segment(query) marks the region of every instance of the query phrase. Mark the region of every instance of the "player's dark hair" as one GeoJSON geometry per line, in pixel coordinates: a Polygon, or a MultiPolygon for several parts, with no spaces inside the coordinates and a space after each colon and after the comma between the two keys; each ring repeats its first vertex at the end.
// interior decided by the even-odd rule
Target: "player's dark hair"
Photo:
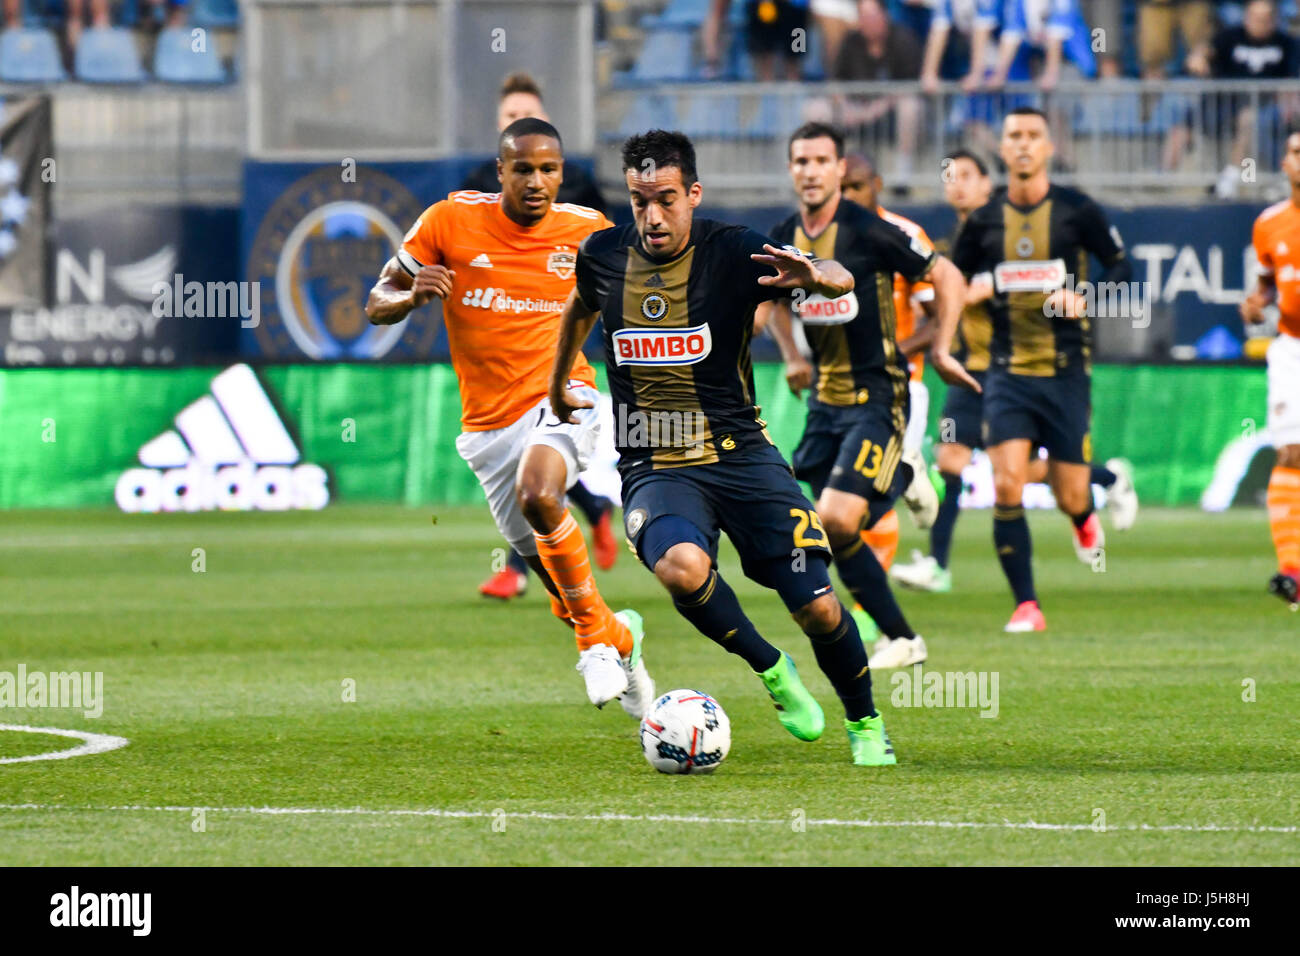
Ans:
{"type": "MultiPolygon", "coordinates": [[[[787,157],[792,158],[792,146],[795,141],[814,139],[825,137],[831,139],[834,145],[836,158],[843,158],[845,138],[843,132],[833,125],[819,122],[809,122],[802,125],[791,134],[787,146],[787,157]]],[[[876,170],[873,163],[872,170],[876,170]]]]}
{"type": "Polygon", "coordinates": [[[517,72],[507,75],[504,79],[499,94],[499,99],[503,99],[509,95],[519,93],[530,94],[542,101],[541,89],[529,74],[522,72],[517,72]]]}
{"type": "Polygon", "coordinates": [[[563,144],[558,130],[549,122],[535,117],[526,117],[514,121],[501,132],[498,143],[498,156],[503,158],[507,144],[513,144],[515,140],[523,136],[540,135],[555,139],[563,155],[563,144]]]}
{"type": "Polygon", "coordinates": [[[645,169],[648,160],[655,168],[668,167],[678,168],[684,187],[689,189],[698,179],[695,149],[689,137],[678,131],[654,130],[629,137],[624,143],[622,149],[622,162],[624,170],[632,170],[638,173],[645,169]]]}
{"type": "Polygon", "coordinates": [[[965,148],[959,148],[944,156],[945,164],[950,164],[960,159],[965,159],[970,161],[975,165],[981,176],[988,177],[990,173],[985,162],[975,153],[965,148]]]}
{"type": "Polygon", "coordinates": [[[873,156],[862,152],[856,152],[854,153],[846,154],[844,158],[851,164],[855,161],[860,162],[868,167],[872,176],[875,177],[879,176],[879,169],[873,156]]]}
{"type": "Polygon", "coordinates": [[[1047,126],[1051,127],[1046,113],[1042,110],[1036,107],[1026,105],[1022,105],[1014,108],[1007,112],[1004,117],[1019,116],[1036,116],[1042,119],[1047,126]]]}

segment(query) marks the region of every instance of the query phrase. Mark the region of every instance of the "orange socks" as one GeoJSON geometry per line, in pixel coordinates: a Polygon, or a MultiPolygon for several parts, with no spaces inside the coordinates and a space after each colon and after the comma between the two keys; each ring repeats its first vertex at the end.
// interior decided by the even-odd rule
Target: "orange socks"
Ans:
{"type": "Polygon", "coordinates": [[[625,657],[632,649],[632,637],[627,628],[617,620],[598,592],[592,572],[584,537],[572,515],[566,510],[560,525],[549,535],[535,534],[540,558],[546,570],[559,589],[569,616],[572,621],[579,650],[585,650],[596,644],[611,644],[625,657]]]}
{"type": "Polygon", "coordinates": [[[547,595],[550,601],[550,607],[552,614],[568,626],[572,628],[575,624],[570,617],[567,609],[562,601],[548,592],[547,595]]]}
{"type": "Polygon", "coordinates": [[[888,572],[893,562],[899,545],[899,520],[897,512],[891,509],[869,530],[864,529],[860,533],[861,539],[873,552],[884,570],[888,572]]]}
{"type": "Polygon", "coordinates": [[[1280,571],[1295,576],[1300,570],[1300,470],[1275,466],[1271,473],[1266,500],[1271,529],[1280,571]]]}

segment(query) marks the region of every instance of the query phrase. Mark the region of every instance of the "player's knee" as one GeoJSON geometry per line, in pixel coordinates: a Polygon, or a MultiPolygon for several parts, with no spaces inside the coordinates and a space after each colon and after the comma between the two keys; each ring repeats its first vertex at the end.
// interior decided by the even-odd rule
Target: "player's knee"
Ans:
{"type": "Polygon", "coordinates": [[[864,516],[860,509],[837,507],[818,508],[818,513],[832,548],[837,548],[856,539],[861,528],[864,516]]]}
{"type": "Polygon", "coordinates": [[[996,476],[994,480],[995,500],[998,505],[1005,506],[1015,506],[1020,504],[1023,496],[1024,477],[1017,473],[1005,473],[996,476]]]}
{"type": "Polygon", "coordinates": [[[1084,489],[1070,487],[1057,489],[1056,495],[1058,506],[1065,513],[1071,515],[1078,515],[1084,512],[1091,504],[1091,487],[1084,489]]]}
{"type": "Polygon", "coordinates": [[[713,565],[709,555],[697,546],[689,543],[680,543],[673,546],[655,563],[654,574],[663,586],[671,593],[678,596],[692,594],[700,589],[707,581],[713,565]]]}
{"type": "Polygon", "coordinates": [[[936,463],[943,474],[960,475],[965,467],[969,462],[971,453],[967,446],[953,443],[944,443],[936,446],[936,463]]]}
{"type": "Polygon", "coordinates": [[[1277,464],[1279,467],[1292,469],[1300,469],[1300,444],[1290,444],[1282,446],[1277,449],[1277,464]]]}
{"type": "Polygon", "coordinates": [[[807,634],[829,634],[839,626],[843,609],[838,597],[832,592],[819,597],[793,613],[793,617],[798,626],[807,634]]]}
{"type": "Polygon", "coordinates": [[[516,499],[523,514],[530,525],[539,530],[552,531],[561,519],[563,511],[563,496],[544,482],[522,479],[516,489],[516,499]]]}

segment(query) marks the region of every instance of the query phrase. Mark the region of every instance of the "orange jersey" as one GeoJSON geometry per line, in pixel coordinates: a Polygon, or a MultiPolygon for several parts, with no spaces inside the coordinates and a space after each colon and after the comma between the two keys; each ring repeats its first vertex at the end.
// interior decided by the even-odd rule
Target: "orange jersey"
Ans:
{"type": "MultiPolygon", "coordinates": [[[[462,190],[427,208],[405,236],[397,261],[412,276],[423,266],[441,264],[455,273],[451,294],[442,304],[452,363],[459,383],[464,431],[483,431],[511,425],[546,396],[559,333],[559,321],[566,300],[573,288],[577,247],[591,233],[613,226],[603,214],[587,207],[555,202],[540,223],[528,229],[515,223],[501,210],[499,194],[462,190]]],[[[594,370],[580,352],[569,376],[594,386],[594,370]]]]}
{"type": "Polygon", "coordinates": [[[1256,219],[1253,230],[1253,243],[1262,276],[1272,277],[1277,289],[1277,302],[1280,314],[1279,331],[1300,338],[1300,210],[1287,199],[1268,208],[1256,219]]]}
{"type": "MultiPolygon", "coordinates": [[[[921,302],[930,301],[934,299],[934,287],[928,280],[909,282],[899,274],[894,274],[893,296],[896,319],[896,339],[900,341],[912,335],[916,330],[916,312],[921,302]]],[[[879,207],[877,211],[882,218],[899,227],[910,236],[921,238],[928,246],[934,246],[922,227],[909,219],[879,207]]],[[[918,352],[909,359],[910,378],[915,381],[921,381],[924,365],[924,352],[918,352]]]]}

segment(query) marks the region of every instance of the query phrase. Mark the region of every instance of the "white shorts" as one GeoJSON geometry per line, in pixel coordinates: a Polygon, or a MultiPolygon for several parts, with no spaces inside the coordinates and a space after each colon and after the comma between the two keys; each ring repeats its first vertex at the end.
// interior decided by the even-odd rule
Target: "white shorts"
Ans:
{"type": "Polygon", "coordinates": [[[492,516],[502,536],[520,555],[531,556],[538,554],[532,528],[518,506],[515,493],[517,476],[524,452],[531,445],[541,444],[555,448],[564,458],[566,466],[566,490],[576,482],[581,471],[585,470],[600,435],[599,405],[600,395],[595,389],[580,382],[571,382],[569,387],[578,395],[591,401],[594,407],[576,410],[577,424],[562,423],[551,411],[548,399],[544,399],[510,425],[494,430],[463,432],[456,440],[457,451],[473,471],[484,491],[492,516]]]}
{"type": "Polygon", "coordinates": [[[1267,348],[1268,390],[1268,429],[1275,448],[1300,443],[1300,339],[1282,332],[1267,348]]]}
{"type": "Polygon", "coordinates": [[[847,21],[856,26],[859,19],[858,5],[855,0],[811,0],[811,10],[814,15],[847,21]]]}
{"type": "Polygon", "coordinates": [[[928,388],[921,381],[909,380],[910,404],[910,413],[903,440],[904,451],[921,450],[927,430],[929,406],[929,397],[928,388]]]}

